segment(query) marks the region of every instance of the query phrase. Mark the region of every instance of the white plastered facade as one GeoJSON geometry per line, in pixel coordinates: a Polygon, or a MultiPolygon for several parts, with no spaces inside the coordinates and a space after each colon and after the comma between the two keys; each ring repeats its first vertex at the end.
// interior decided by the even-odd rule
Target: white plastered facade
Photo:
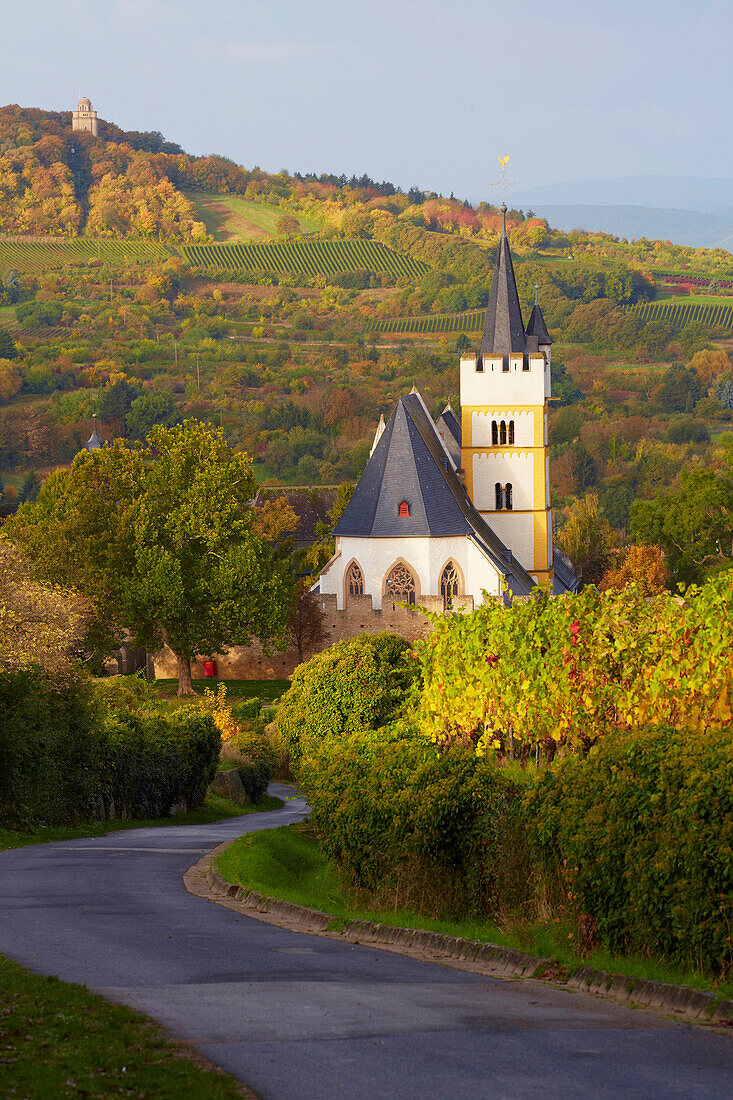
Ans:
{"type": "Polygon", "coordinates": [[[386,538],[346,536],[336,537],[336,555],[321,576],[319,590],[322,595],[336,595],[338,610],[343,609],[345,600],[345,579],[352,562],[356,561],[362,571],[365,594],[372,596],[372,605],[375,610],[381,608],[386,577],[397,562],[404,562],[409,566],[417,583],[417,603],[422,595],[437,595],[440,591],[440,577],[445,566],[450,560],[457,566],[463,582],[460,595],[473,597],[475,607],[481,605],[484,590],[491,596],[502,597],[502,575],[475,538],[465,535],[438,537],[386,538]]]}

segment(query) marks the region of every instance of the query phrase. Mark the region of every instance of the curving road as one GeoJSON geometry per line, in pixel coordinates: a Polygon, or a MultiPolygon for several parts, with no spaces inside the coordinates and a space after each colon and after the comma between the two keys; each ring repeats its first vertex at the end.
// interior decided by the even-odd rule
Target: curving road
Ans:
{"type": "MultiPolygon", "coordinates": [[[[490,979],[374,949],[284,930],[188,894],[181,875],[209,849],[246,832],[294,822],[304,817],[304,802],[295,798],[279,811],[229,820],[216,825],[142,829],[88,839],[0,852],[0,951],[39,972],[82,983],[112,999],[148,1013],[268,1100],[387,1100],[452,1100],[458,1096],[513,1100],[541,1098],[717,1098],[733,1095],[733,1041],[726,1035],[531,982],[490,979]]],[[[288,794],[274,784],[271,793],[288,794]]]]}

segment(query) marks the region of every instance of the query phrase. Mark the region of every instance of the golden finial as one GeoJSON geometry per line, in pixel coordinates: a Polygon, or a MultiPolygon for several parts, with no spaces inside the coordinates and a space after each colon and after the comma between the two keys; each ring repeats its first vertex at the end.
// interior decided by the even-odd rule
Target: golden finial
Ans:
{"type": "Polygon", "coordinates": [[[510,155],[507,154],[503,156],[498,156],[498,160],[501,170],[501,181],[491,184],[490,186],[497,186],[501,187],[502,193],[502,206],[505,207],[505,191],[507,187],[516,186],[514,182],[507,181],[505,177],[506,167],[510,159],[510,155]]]}

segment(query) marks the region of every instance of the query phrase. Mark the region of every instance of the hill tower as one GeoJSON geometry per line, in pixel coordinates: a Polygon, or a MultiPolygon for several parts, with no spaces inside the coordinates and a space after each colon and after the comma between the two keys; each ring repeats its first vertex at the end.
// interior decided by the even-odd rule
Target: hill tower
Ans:
{"type": "Polygon", "coordinates": [[[96,110],[93,110],[91,102],[88,98],[81,98],[78,102],[76,110],[72,112],[72,131],[84,131],[91,132],[94,137],[98,137],[98,120],[96,110]]]}
{"type": "Polygon", "coordinates": [[[550,338],[537,300],[525,331],[506,229],[506,206],[503,202],[501,236],[482,340],[478,352],[463,354],[460,364],[460,390],[462,413],[461,461],[467,492],[476,509],[537,584],[553,584],[553,552],[549,481],[548,404],[550,393],[550,338]]]}

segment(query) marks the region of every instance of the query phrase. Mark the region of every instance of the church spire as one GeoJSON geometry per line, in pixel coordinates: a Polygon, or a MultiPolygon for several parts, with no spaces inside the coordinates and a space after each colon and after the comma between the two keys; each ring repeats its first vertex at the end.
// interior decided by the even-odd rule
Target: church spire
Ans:
{"type": "Polygon", "coordinates": [[[506,228],[506,203],[501,203],[502,227],[498,253],[492,281],[489,301],[480,352],[481,356],[524,352],[526,348],[526,339],[506,228]]]}

